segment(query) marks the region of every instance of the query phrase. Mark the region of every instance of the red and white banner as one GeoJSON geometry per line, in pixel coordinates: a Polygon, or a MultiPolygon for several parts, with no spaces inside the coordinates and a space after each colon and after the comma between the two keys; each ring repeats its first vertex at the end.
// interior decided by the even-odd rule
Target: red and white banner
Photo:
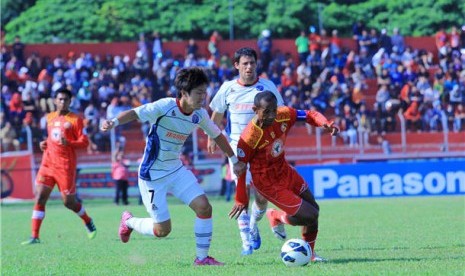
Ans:
{"type": "Polygon", "coordinates": [[[24,152],[9,152],[1,155],[1,200],[8,199],[18,199],[29,200],[34,198],[34,184],[33,182],[35,173],[32,153],[22,151],[24,152]]]}

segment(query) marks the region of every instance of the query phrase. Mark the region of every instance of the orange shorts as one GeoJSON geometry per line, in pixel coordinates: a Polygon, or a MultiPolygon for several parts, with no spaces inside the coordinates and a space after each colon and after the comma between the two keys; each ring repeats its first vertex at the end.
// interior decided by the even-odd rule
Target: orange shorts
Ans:
{"type": "Polygon", "coordinates": [[[279,174],[279,178],[272,174],[252,173],[253,183],[255,187],[267,200],[271,202],[283,211],[292,216],[296,214],[300,207],[303,201],[300,195],[303,192],[309,187],[301,176],[296,172],[294,168],[290,167],[286,170],[279,174]]]}
{"type": "Polygon", "coordinates": [[[69,195],[76,194],[76,185],[75,180],[76,174],[76,170],[75,168],[68,171],[52,169],[44,166],[41,166],[36,177],[36,182],[35,180],[36,185],[44,185],[50,187],[52,190],[57,183],[58,188],[61,193],[65,195],[69,195]]]}

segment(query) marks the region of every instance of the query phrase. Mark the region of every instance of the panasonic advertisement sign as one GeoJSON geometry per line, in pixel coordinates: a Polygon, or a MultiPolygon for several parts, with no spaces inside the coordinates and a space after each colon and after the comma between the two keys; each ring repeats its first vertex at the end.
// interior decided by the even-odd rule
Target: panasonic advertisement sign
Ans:
{"type": "Polygon", "coordinates": [[[398,162],[350,164],[323,166],[297,166],[296,169],[304,178],[317,199],[356,198],[381,197],[416,196],[455,195],[465,195],[465,161],[416,161],[414,162],[398,162]]]}

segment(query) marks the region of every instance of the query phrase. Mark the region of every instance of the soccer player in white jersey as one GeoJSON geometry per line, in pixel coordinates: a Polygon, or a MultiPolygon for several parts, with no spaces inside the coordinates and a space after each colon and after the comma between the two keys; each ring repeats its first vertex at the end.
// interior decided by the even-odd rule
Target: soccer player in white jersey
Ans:
{"type": "MultiPolygon", "coordinates": [[[[217,93],[211,101],[210,106],[213,112],[211,118],[220,127],[226,110],[228,124],[226,128],[230,141],[231,146],[235,152],[239,138],[243,130],[254,116],[253,106],[255,95],[266,90],[273,92],[278,100],[278,106],[284,105],[283,100],[274,83],[269,80],[257,77],[257,55],[254,49],[246,47],[236,51],[234,55],[234,66],[239,72],[239,78],[230,81],[224,82],[217,93]]],[[[259,249],[261,244],[261,240],[257,223],[262,218],[266,211],[267,205],[267,200],[257,192],[255,194],[255,200],[252,206],[251,215],[249,216],[248,212],[242,212],[238,219],[238,224],[242,241],[242,255],[250,255],[255,250],[259,249]]],[[[216,149],[216,142],[212,139],[208,139],[208,151],[212,154],[216,149]]],[[[249,188],[250,193],[251,176],[249,171],[247,171],[246,182],[249,188]]],[[[237,178],[235,178],[236,183],[237,185],[237,178]]]]}
{"type": "Polygon", "coordinates": [[[145,235],[160,237],[166,237],[171,231],[171,221],[166,198],[168,193],[173,194],[191,208],[196,214],[194,225],[196,244],[196,258],[193,265],[224,265],[208,255],[212,233],[212,208],[203,190],[199,185],[194,174],[183,165],[180,159],[181,149],[188,136],[198,127],[202,128],[208,136],[213,138],[234,165],[234,172],[239,175],[247,170],[244,163],[239,162],[227,140],[220,130],[210,119],[206,110],[202,107],[205,101],[208,79],[204,71],[200,68],[193,67],[181,69],[175,79],[175,86],[178,91],[177,98],[165,98],[121,113],[115,118],[106,121],[102,124],[101,131],[108,131],[120,124],[124,124],[138,119],[143,122],[148,122],[152,125],[146,139],[146,144],[142,161],[139,168],[139,187],[142,199],[150,218],[137,218],[127,211],[123,212],[119,229],[119,234],[123,243],[127,243],[133,230],[145,235]]]}

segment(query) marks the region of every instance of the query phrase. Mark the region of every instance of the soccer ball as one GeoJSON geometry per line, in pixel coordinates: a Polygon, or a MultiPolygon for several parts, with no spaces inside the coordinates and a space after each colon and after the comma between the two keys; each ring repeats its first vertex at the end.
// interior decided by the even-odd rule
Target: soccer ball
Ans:
{"type": "Polygon", "coordinates": [[[301,239],[288,239],[283,245],[281,249],[281,258],[285,265],[289,267],[301,266],[305,266],[310,262],[311,256],[311,251],[309,246],[307,242],[301,239]]]}

